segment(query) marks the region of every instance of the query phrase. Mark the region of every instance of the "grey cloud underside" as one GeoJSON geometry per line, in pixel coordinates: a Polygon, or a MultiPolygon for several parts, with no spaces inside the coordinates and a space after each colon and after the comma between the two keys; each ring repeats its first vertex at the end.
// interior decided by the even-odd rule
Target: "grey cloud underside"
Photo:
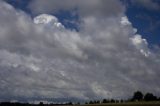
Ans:
{"type": "Polygon", "coordinates": [[[33,0],[28,7],[29,8],[33,11],[31,12],[35,14],[44,13],[50,13],[57,12],[61,10],[70,11],[70,10],[74,11],[74,10],[78,12],[79,15],[83,17],[86,16],[94,15],[101,16],[110,16],[108,15],[114,16],[120,13],[125,10],[124,6],[122,6],[121,2],[117,0],[99,0],[67,0],[66,2],[62,2],[57,0],[49,0],[46,2],[43,0],[33,0]],[[115,8],[112,7],[115,6],[115,8]]]}
{"type": "MultiPolygon", "coordinates": [[[[112,12],[105,16],[101,17],[102,18],[92,15],[82,15],[81,19],[82,23],[80,24],[81,28],[79,32],[74,31],[64,28],[48,27],[47,25],[39,24],[35,24],[31,18],[26,14],[1,1],[0,4],[0,9],[1,13],[0,18],[0,83],[0,91],[0,100],[6,99],[12,100],[16,98],[55,98],[73,98],[86,100],[87,99],[112,98],[128,98],[134,90],[141,90],[145,92],[149,91],[160,95],[159,68],[159,55],[150,51],[147,47],[147,42],[138,35],[135,34],[135,30],[125,17],[124,17],[122,22],[123,11],[118,8],[123,7],[118,1],[112,0],[104,1],[109,5],[112,1],[116,6],[118,3],[119,7],[112,13],[118,15],[111,15],[112,12]],[[149,54],[145,55],[143,54],[149,52],[149,54]]],[[[93,6],[99,6],[101,2],[95,0],[95,4],[93,6]]],[[[109,7],[109,9],[116,9],[114,5],[113,7],[109,7]]],[[[54,4],[54,0],[49,2],[54,4]]],[[[101,14],[98,9],[97,13],[101,14]]]]}

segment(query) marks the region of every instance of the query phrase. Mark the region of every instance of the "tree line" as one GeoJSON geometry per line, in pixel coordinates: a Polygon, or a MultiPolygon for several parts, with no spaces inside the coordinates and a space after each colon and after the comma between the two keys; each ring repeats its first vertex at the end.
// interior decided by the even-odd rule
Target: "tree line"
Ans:
{"type": "Polygon", "coordinates": [[[131,100],[132,101],[160,101],[160,97],[158,97],[152,94],[153,93],[148,93],[144,94],[140,91],[136,91],[138,92],[135,92],[131,100]]]}
{"type": "Polygon", "coordinates": [[[130,99],[126,100],[120,99],[122,100],[110,99],[96,100],[92,100],[88,102],[84,103],[87,104],[93,104],[108,103],[119,103],[132,102],[136,102],[147,101],[145,102],[152,101],[160,101],[160,97],[155,96],[153,93],[148,93],[144,94],[140,91],[135,91],[137,92],[134,92],[132,97],[130,99]]]}
{"type": "MultiPolygon", "coordinates": [[[[122,100],[111,99],[95,100],[91,100],[84,103],[87,104],[98,104],[113,103],[120,103],[135,102],[139,102],[144,101],[148,102],[149,101],[160,101],[160,97],[158,97],[154,95],[152,94],[154,93],[148,93],[144,94],[140,91],[135,91],[137,92],[134,92],[132,97],[130,99],[126,100],[120,99],[122,100]]],[[[59,106],[66,105],[73,105],[77,104],[75,105],[80,105],[80,102],[75,103],[73,102],[68,102],[64,104],[52,104],[54,103],[48,104],[43,104],[43,102],[41,102],[38,104],[21,103],[15,102],[17,103],[6,102],[2,102],[1,101],[0,106],[56,106],[61,105],[59,106]]]]}

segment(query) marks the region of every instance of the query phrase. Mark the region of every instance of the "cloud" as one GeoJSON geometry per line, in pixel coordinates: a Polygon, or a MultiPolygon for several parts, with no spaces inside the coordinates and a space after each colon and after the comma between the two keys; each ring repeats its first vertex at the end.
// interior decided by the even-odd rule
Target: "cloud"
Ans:
{"type": "Polygon", "coordinates": [[[67,0],[67,2],[61,2],[57,0],[49,0],[46,2],[43,0],[35,0],[30,3],[29,7],[32,11],[32,12],[36,14],[43,13],[54,13],[59,11],[62,10],[68,11],[73,10],[77,10],[80,16],[97,15],[97,16],[110,15],[116,15],[122,12],[119,11],[124,11],[124,6],[122,6],[120,1],[114,0],[100,0],[102,1],[96,0],[77,0],[79,1],[71,0],[67,0]],[[113,5],[116,6],[113,8],[112,4],[113,5]],[[111,3],[112,5],[110,5],[111,3]]]}
{"type": "Polygon", "coordinates": [[[137,5],[141,6],[149,10],[160,10],[160,4],[157,2],[153,0],[132,0],[133,3],[137,5]]]}
{"type": "Polygon", "coordinates": [[[40,24],[38,25],[43,24],[41,25],[46,25],[47,28],[52,28],[53,26],[53,30],[55,28],[64,28],[64,26],[59,22],[57,21],[59,20],[55,17],[51,15],[45,14],[41,14],[41,15],[34,18],[34,23],[36,24],[40,24]]]}
{"type": "Polygon", "coordinates": [[[131,37],[131,39],[133,43],[137,48],[138,49],[140,49],[140,52],[146,56],[149,56],[150,53],[148,48],[148,44],[145,38],[144,40],[141,36],[141,35],[136,34],[132,39],[131,37]]]}
{"type": "MultiPolygon", "coordinates": [[[[63,99],[78,99],[82,100],[106,98],[127,98],[136,90],[141,90],[145,92],[149,91],[158,94],[160,89],[159,76],[159,55],[153,52],[146,56],[145,53],[149,50],[147,46],[147,41],[135,33],[135,30],[123,12],[125,12],[118,9],[124,6],[118,2],[120,1],[110,0],[104,1],[93,1],[93,5],[86,2],[87,6],[83,9],[93,8],[96,4],[98,11],[98,15],[103,15],[102,17],[82,11],[82,7],[78,7],[79,14],[82,14],[79,32],[62,27],[64,28],[55,28],[56,23],[60,23],[56,17],[50,15],[46,15],[53,19],[57,19],[51,24],[34,23],[35,21],[27,14],[19,10],[14,9],[12,6],[0,0],[0,9],[1,13],[0,18],[0,81],[1,84],[0,89],[0,99],[3,100],[37,100],[63,99]],[[105,2],[109,7],[102,4],[105,2]],[[101,14],[106,11],[106,15],[101,14]],[[119,8],[115,8],[118,4],[119,8]],[[104,9],[102,12],[99,10],[104,9]],[[144,52],[140,51],[144,50],[144,52]]],[[[66,9],[74,7],[68,3],[68,7],[54,7],[56,12],[62,9],[66,9]]],[[[41,5],[46,4],[41,1],[41,5]]]]}

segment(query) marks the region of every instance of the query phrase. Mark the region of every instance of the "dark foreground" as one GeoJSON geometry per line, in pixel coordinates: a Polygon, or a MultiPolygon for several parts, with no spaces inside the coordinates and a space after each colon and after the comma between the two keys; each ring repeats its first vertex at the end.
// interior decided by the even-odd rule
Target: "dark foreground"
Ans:
{"type": "Polygon", "coordinates": [[[80,105],[83,106],[160,106],[160,102],[132,102],[128,103],[114,103],[100,104],[86,105],[80,105]]]}
{"type": "Polygon", "coordinates": [[[0,106],[160,106],[160,102],[129,102],[127,103],[112,103],[98,104],[92,104],[78,105],[67,105],[53,104],[29,104],[15,103],[0,103],[0,106]]]}

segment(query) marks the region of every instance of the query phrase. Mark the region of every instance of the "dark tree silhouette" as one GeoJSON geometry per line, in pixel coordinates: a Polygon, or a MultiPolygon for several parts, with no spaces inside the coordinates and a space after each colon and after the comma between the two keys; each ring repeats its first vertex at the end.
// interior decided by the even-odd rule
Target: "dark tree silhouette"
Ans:
{"type": "Polygon", "coordinates": [[[40,101],[39,106],[43,106],[43,102],[41,102],[40,101]]]}
{"type": "Polygon", "coordinates": [[[110,102],[112,103],[115,103],[115,100],[113,99],[112,98],[110,102]]]}
{"type": "Polygon", "coordinates": [[[142,92],[138,91],[136,91],[133,96],[132,100],[134,101],[138,100],[136,101],[139,101],[143,99],[143,95],[142,92]]]}
{"type": "Polygon", "coordinates": [[[120,102],[121,103],[123,103],[125,101],[121,99],[120,102]]]}
{"type": "Polygon", "coordinates": [[[93,104],[93,101],[90,101],[89,104],[93,104]]]}
{"type": "Polygon", "coordinates": [[[120,103],[120,100],[115,100],[115,103],[120,103]]]}
{"type": "Polygon", "coordinates": [[[68,105],[73,105],[73,103],[71,102],[69,102],[68,105]]]}
{"type": "Polygon", "coordinates": [[[100,101],[98,100],[93,100],[95,101],[90,101],[89,104],[100,104],[100,101]]]}
{"type": "Polygon", "coordinates": [[[88,102],[85,102],[85,104],[88,104],[88,102]]]}
{"type": "Polygon", "coordinates": [[[103,99],[102,103],[108,103],[110,102],[106,99],[103,99]]]}
{"type": "Polygon", "coordinates": [[[100,102],[101,101],[97,100],[96,99],[95,104],[100,104],[100,102]]]}
{"type": "Polygon", "coordinates": [[[158,98],[151,93],[146,93],[145,97],[144,95],[144,100],[147,101],[156,101],[157,99],[158,98]]]}

